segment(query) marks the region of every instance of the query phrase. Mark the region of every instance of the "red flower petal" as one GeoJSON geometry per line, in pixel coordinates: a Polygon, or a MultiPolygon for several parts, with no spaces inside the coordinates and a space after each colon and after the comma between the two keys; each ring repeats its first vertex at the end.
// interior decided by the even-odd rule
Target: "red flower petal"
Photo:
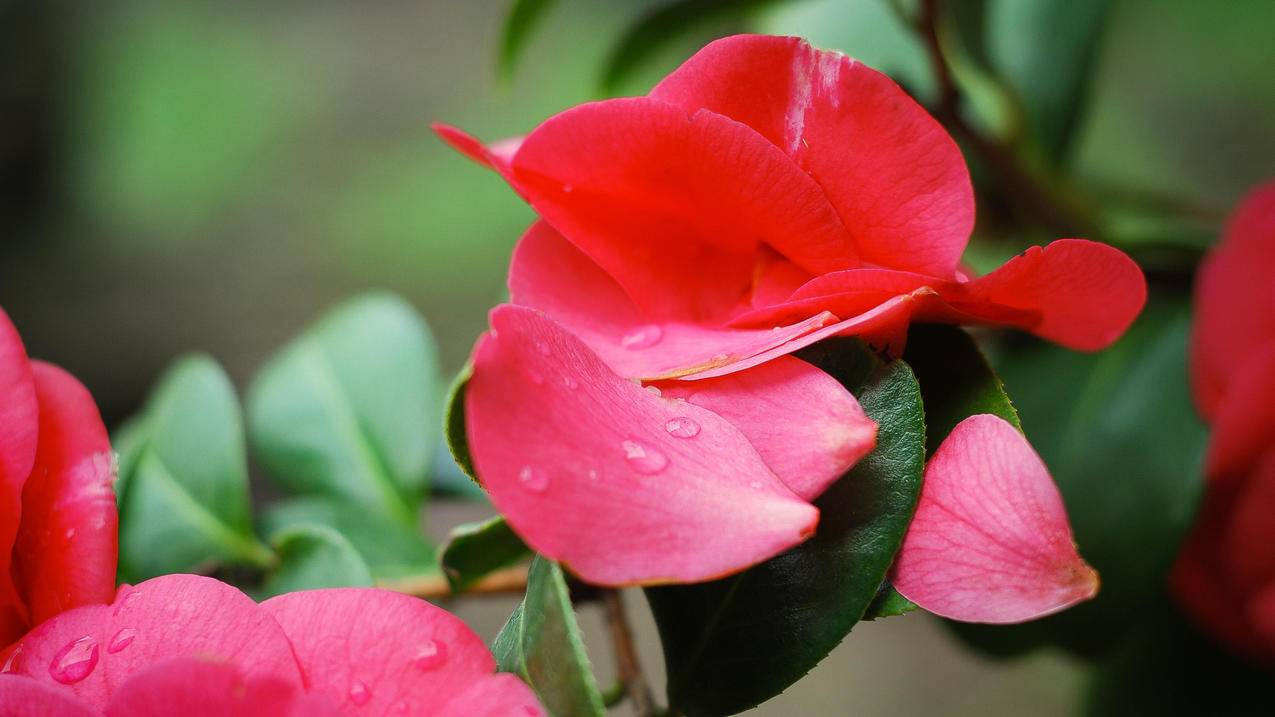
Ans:
{"type": "Polygon", "coordinates": [[[1215,405],[1212,428],[1206,458],[1206,474],[1213,482],[1230,482],[1244,479],[1265,450],[1275,443],[1275,336],[1264,344],[1252,346],[1247,352],[1232,357],[1231,372],[1227,391],[1215,405]]]}
{"type": "Polygon", "coordinates": [[[295,682],[268,675],[246,676],[234,665],[197,657],[180,657],[161,661],[136,673],[117,690],[105,712],[107,717],[228,717],[320,717],[340,714],[332,705],[320,698],[306,695],[295,682]]]}
{"type": "Polygon", "coordinates": [[[819,183],[853,237],[855,246],[863,262],[951,278],[973,227],[974,200],[968,172],[956,144],[930,115],[886,76],[836,52],[816,50],[798,38],[739,35],[718,40],[704,48],[653,89],[650,96],[678,105],[688,114],[704,108],[749,125],[788,154],[819,183]]]}
{"type": "Polygon", "coordinates": [[[1196,310],[1191,349],[1191,373],[1196,402],[1207,420],[1213,418],[1234,376],[1234,363],[1262,344],[1275,339],[1275,218],[1275,181],[1256,188],[1246,197],[1229,220],[1223,240],[1199,269],[1196,288],[1196,310]]]}
{"type": "Polygon", "coordinates": [[[959,423],[928,463],[918,508],[893,569],[892,583],[901,594],[930,612],[961,621],[995,623],[1022,622],[1057,612],[1096,595],[1098,576],[1077,554],[1061,498],[1044,465],[1023,436],[1008,423],[992,415],[975,415],[959,423]]]}
{"type": "Polygon", "coordinates": [[[195,656],[232,661],[248,681],[266,677],[301,686],[301,675],[288,638],[272,618],[239,590],[210,578],[190,575],[167,575],[120,590],[113,605],[90,605],[61,613],[33,630],[17,645],[16,672],[69,689],[85,701],[100,708],[108,704],[116,690],[141,669],[165,658],[195,656]]]}
{"type": "Polygon", "coordinates": [[[531,689],[515,679],[511,682],[494,674],[496,663],[483,641],[459,619],[444,610],[422,600],[391,591],[358,588],[317,590],[285,594],[266,601],[261,607],[276,619],[291,641],[309,687],[345,710],[379,714],[479,715],[478,706],[493,709],[498,702],[509,710],[492,714],[541,714],[531,689]],[[471,696],[458,704],[462,692],[471,696]]]}
{"type": "Polygon", "coordinates": [[[37,624],[65,610],[82,605],[110,602],[114,594],[117,553],[117,515],[113,484],[115,478],[114,459],[105,427],[90,394],[74,377],[56,366],[36,361],[31,364],[39,408],[39,438],[34,467],[23,491],[22,517],[14,549],[14,575],[30,609],[30,624],[37,624]]]}
{"type": "Polygon", "coordinates": [[[443,123],[435,123],[430,126],[439,137],[456,150],[478,164],[489,168],[500,174],[512,184],[511,162],[521,143],[522,138],[513,138],[487,145],[460,129],[443,123]]]}
{"type": "Polygon", "coordinates": [[[512,302],[545,312],[587,344],[611,369],[623,377],[653,380],[677,377],[714,367],[725,366],[778,346],[831,322],[833,317],[818,312],[779,329],[743,330],[672,321],[649,322],[633,305],[619,285],[605,271],[543,221],[533,225],[515,248],[509,279],[512,302]]]}
{"type": "Polygon", "coordinates": [[[784,356],[751,369],[715,379],[663,383],[659,385],[666,398],[682,399],[720,415],[740,430],[758,452],[768,467],[797,495],[807,500],[813,500],[875,446],[876,424],[866,415],[853,395],[829,375],[805,362],[790,356],[784,356]]]}
{"type": "Polygon", "coordinates": [[[97,717],[98,713],[65,690],[54,687],[23,676],[7,674],[0,674],[0,713],[6,717],[97,717]]]}
{"type": "Polygon", "coordinates": [[[689,112],[649,98],[627,98],[581,105],[555,116],[528,135],[513,160],[514,177],[540,215],[619,281],[638,307],[653,317],[701,320],[722,316],[741,300],[750,287],[758,243],[767,243],[801,267],[814,273],[852,267],[857,261],[849,234],[817,184],[780,151],[746,126],[709,111],[689,112]]]}
{"type": "Polygon", "coordinates": [[[1275,585],[1275,512],[1275,449],[1268,443],[1265,456],[1258,461],[1238,491],[1229,520],[1219,547],[1219,554],[1229,578],[1228,583],[1240,594],[1254,593],[1267,584],[1275,585]]]}
{"type": "Polygon", "coordinates": [[[26,610],[14,588],[10,567],[12,550],[22,512],[21,500],[23,487],[34,464],[38,434],[39,410],[29,362],[19,334],[4,311],[0,308],[0,646],[7,645],[25,631],[26,610]]]}
{"type": "Polygon", "coordinates": [[[467,434],[478,474],[500,512],[534,549],[568,566],[587,581],[609,585],[668,581],[687,582],[719,577],[768,558],[808,538],[817,522],[817,510],[794,495],[766,466],[743,434],[718,415],[690,404],[664,399],[614,374],[581,341],[536,311],[506,304],[491,312],[492,331],[480,339],[474,353],[474,372],[466,393],[467,434]],[[670,426],[673,421],[692,421],[700,427],[695,435],[681,438],[670,426]]]}

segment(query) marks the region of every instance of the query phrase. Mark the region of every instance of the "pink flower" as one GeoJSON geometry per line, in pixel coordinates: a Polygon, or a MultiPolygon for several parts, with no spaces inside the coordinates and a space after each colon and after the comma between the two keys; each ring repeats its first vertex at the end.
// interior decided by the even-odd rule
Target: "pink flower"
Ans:
{"type": "MultiPolygon", "coordinates": [[[[1128,257],[1105,245],[1070,238],[1029,250],[986,277],[970,279],[957,266],[973,225],[974,207],[968,172],[957,147],[941,126],[887,77],[840,54],[815,50],[796,38],[737,36],[712,43],[644,96],[583,104],[550,118],[525,137],[486,146],[452,127],[435,128],[454,147],[501,174],[541,215],[516,248],[509,275],[512,304],[497,308],[475,350],[465,405],[473,464],[496,505],[529,544],[593,582],[611,584],[709,580],[767,559],[812,535],[818,515],[811,501],[874,446],[875,428],[844,387],[790,354],[828,336],[857,334],[890,355],[900,355],[912,320],[1015,326],[1070,347],[1094,351],[1116,340],[1141,309],[1147,291],[1140,271],[1128,257]]],[[[1028,460],[985,468],[1027,471],[1033,480],[1050,480],[1028,460]]],[[[1027,518],[1059,522],[1066,533],[1066,515],[1052,512],[1027,518]]]]}
{"type": "Polygon", "coordinates": [[[56,366],[28,359],[20,337],[6,314],[0,309],[0,662],[4,661],[5,648],[34,625],[76,606],[109,602],[115,593],[117,542],[117,514],[112,484],[116,476],[107,433],[91,396],[75,378],[56,366]]]}
{"type": "Polygon", "coordinates": [[[1172,583],[1180,601],[1197,621],[1238,650],[1275,662],[1275,501],[1275,182],[1254,189],[1230,218],[1223,240],[1202,266],[1196,283],[1196,315],[1191,348],[1192,380],[1197,407],[1212,427],[1206,465],[1206,496],[1194,531],[1187,541],[1176,565],[1172,583]]]}
{"type": "Polygon", "coordinates": [[[493,674],[495,662],[481,639],[447,611],[413,597],[378,589],[329,589],[286,594],[258,604],[231,586],[197,575],[167,575],[121,589],[113,605],[84,606],[61,613],[24,637],[0,680],[0,712],[7,715],[43,715],[131,717],[244,715],[266,717],[293,715],[450,715],[469,717],[543,716],[531,690],[512,674],[493,674]]]}

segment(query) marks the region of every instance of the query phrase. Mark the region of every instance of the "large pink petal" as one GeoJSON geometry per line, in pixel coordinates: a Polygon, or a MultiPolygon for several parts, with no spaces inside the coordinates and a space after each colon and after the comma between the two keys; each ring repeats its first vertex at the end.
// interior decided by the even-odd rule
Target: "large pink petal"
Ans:
{"type": "Polygon", "coordinates": [[[7,717],[96,717],[100,714],[65,690],[22,676],[0,673],[0,715],[7,717]]]}
{"type": "Polygon", "coordinates": [[[376,714],[468,715],[473,713],[452,708],[452,699],[459,693],[471,692],[481,697],[491,691],[491,700],[526,708],[525,712],[511,710],[502,714],[541,715],[531,690],[515,680],[516,686],[494,675],[496,664],[484,642],[460,620],[441,608],[417,598],[385,590],[352,588],[316,590],[285,594],[266,601],[261,607],[276,619],[291,640],[309,688],[348,710],[376,714]]]}
{"type": "Polygon", "coordinates": [[[961,422],[942,443],[927,466],[919,504],[893,569],[892,582],[901,594],[930,612],[961,621],[993,623],[1022,622],[1057,612],[1096,595],[1098,575],[1078,556],[1061,498],[1045,467],[1024,437],[1002,418],[978,414],[961,422]]]}
{"type": "Polygon", "coordinates": [[[85,701],[100,708],[108,704],[113,694],[138,671],[165,658],[192,656],[223,660],[235,664],[247,680],[268,677],[299,685],[303,682],[287,636],[270,616],[239,590],[210,578],[191,575],[167,575],[121,589],[113,605],[89,605],[61,613],[34,629],[17,645],[16,671],[51,684],[64,684],[85,701]]]}
{"type": "Polygon", "coordinates": [[[525,683],[512,674],[496,674],[482,681],[471,684],[469,688],[454,695],[447,703],[445,708],[437,713],[441,717],[542,717],[546,713],[536,703],[525,683]]]}
{"type": "Polygon", "coordinates": [[[658,85],[650,96],[679,105],[687,114],[703,108],[750,125],[786,153],[819,183],[853,236],[856,249],[864,262],[951,278],[973,227],[974,201],[969,175],[957,146],[939,124],[889,78],[837,52],[815,50],[799,38],[740,35],[719,40],[704,48],[658,85]]]}
{"type": "Polygon", "coordinates": [[[699,320],[720,317],[739,303],[751,287],[755,257],[760,243],[768,244],[812,274],[857,265],[851,239],[818,185],[780,151],[748,127],[709,111],[690,112],[649,98],[627,98],[581,105],[551,118],[527,136],[513,160],[514,177],[540,215],[614,277],[641,310],[655,317],[699,320]]]}
{"type": "Polygon", "coordinates": [[[513,303],[541,310],[585,342],[612,370],[624,377],[654,380],[676,377],[712,368],[723,367],[771,349],[817,329],[833,321],[831,314],[815,312],[784,326],[745,330],[678,321],[651,321],[642,315],[615,281],[593,261],[544,222],[533,224],[515,250],[508,279],[513,303]]]}
{"type": "Polygon", "coordinates": [[[1229,220],[1223,240],[1199,269],[1195,291],[1196,311],[1191,348],[1192,381],[1197,404],[1207,419],[1214,416],[1234,374],[1234,363],[1262,344],[1275,339],[1275,233],[1275,181],[1256,188],[1246,197],[1229,220]]]}
{"type": "Polygon", "coordinates": [[[797,495],[807,500],[813,500],[875,446],[877,426],[864,412],[852,394],[834,378],[805,362],[790,356],[784,356],[753,368],[718,378],[699,381],[664,382],[658,385],[666,398],[680,399],[709,410],[728,420],[745,435],[770,469],[797,495]]]}
{"type": "Polygon", "coordinates": [[[1228,482],[1241,479],[1251,471],[1265,450],[1275,444],[1275,336],[1263,344],[1252,346],[1246,353],[1232,356],[1231,375],[1226,392],[1216,404],[1206,459],[1206,473],[1212,481],[1228,482]]]}
{"type": "Polygon", "coordinates": [[[320,717],[341,714],[323,699],[306,695],[296,682],[269,675],[245,676],[235,665],[199,657],[179,657],[164,660],[139,671],[117,690],[105,712],[107,717],[289,717],[320,717]]]}
{"type": "Polygon", "coordinates": [[[15,591],[10,571],[11,553],[21,516],[21,499],[23,487],[31,471],[35,458],[38,429],[38,405],[29,362],[20,336],[4,311],[0,308],[0,613],[10,615],[10,619],[0,618],[0,645],[7,644],[19,636],[12,630],[21,630],[25,609],[15,591]]]}
{"type": "Polygon", "coordinates": [[[465,395],[468,439],[478,476],[514,529],[537,551],[568,564],[573,571],[590,582],[608,585],[706,580],[743,569],[803,541],[815,530],[817,509],[798,498],[769,470],[745,437],[722,417],[693,405],[661,398],[612,372],[581,341],[535,310],[506,304],[491,312],[492,331],[480,339],[474,353],[474,372],[465,395]],[[669,427],[675,422],[695,422],[700,431],[682,438],[669,427]]]}
{"type": "Polygon", "coordinates": [[[115,467],[108,436],[91,395],[74,377],[56,366],[36,361],[31,365],[39,406],[39,439],[34,467],[24,489],[22,515],[14,550],[14,574],[29,609],[31,624],[37,624],[65,610],[82,605],[110,602],[114,594],[117,553],[117,513],[114,493],[115,467]]]}

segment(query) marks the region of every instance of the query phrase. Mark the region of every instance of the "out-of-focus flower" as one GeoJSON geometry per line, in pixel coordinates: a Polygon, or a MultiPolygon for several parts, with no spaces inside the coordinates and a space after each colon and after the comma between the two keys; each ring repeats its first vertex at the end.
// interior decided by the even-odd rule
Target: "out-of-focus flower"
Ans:
{"type": "Polygon", "coordinates": [[[3,714],[132,717],[242,715],[250,717],[320,715],[441,715],[460,717],[539,717],[544,714],[529,688],[512,674],[495,674],[495,660],[479,637],[453,615],[422,600],[386,590],[359,588],[317,590],[285,594],[258,604],[231,586],[198,575],[168,575],[121,588],[113,604],[81,607],[61,613],[23,637],[0,681],[0,710],[3,714]]]}
{"type": "Polygon", "coordinates": [[[1255,189],[1231,216],[1223,240],[1200,269],[1196,288],[1196,314],[1191,347],[1191,372],[1196,403],[1211,428],[1206,464],[1206,494],[1194,532],[1187,540],[1174,571],[1173,584],[1182,604],[1198,622],[1237,650],[1275,662],[1275,182],[1255,189]]]}
{"type": "Polygon", "coordinates": [[[106,430],[90,394],[75,378],[56,366],[28,359],[20,337],[7,315],[0,309],[0,662],[4,661],[5,648],[33,626],[76,606],[109,602],[114,594],[117,553],[117,512],[112,485],[115,477],[114,462],[106,430]]]}
{"type": "Polygon", "coordinates": [[[455,148],[501,174],[541,215],[516,248],[509,276],[512,305],[498,307],[477,347],[465,404],[470,451],[479,477],[513,527],[538,551],[566,563],[586,580],[608,584],[706,580],[744,568],[805,540],[815,527],[814,499],[872,446],[873,431],[851,396],[824,374],[788,354],[829,336],[858,335],[886,354],[900,355],[912,320],[1015,326],[1073,348],[1096,351],[1117,339],[1145,302],[1145,280],[1129,257],[1105,245],[1070,238],[1029,250],[986,277],[971,279],[957,267],[974,222],[970,178],[958,148],[942,127],[888,78],[838,53],[818,51],[796,38],[737,36],[710,44],[645,96],[590,103],[562,112],[523,137],[487,146],[451,127],[436,128],[455,148]]]}

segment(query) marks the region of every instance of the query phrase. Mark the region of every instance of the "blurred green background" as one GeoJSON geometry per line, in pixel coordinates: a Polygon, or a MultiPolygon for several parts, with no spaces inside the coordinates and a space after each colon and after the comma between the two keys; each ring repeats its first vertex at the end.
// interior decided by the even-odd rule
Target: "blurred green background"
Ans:
{"type": "MultiPolygon", "coordinates": [[[[533,215],[499,180],[449,151],[428,130],[429,121],[447,121],[490,139],[522,133],[559,108],[601,96],[601,69],[622,31],[659,3],[563,0],[548,12],[511,77],[500,81],[496,61],[508,0],[410,2],[119,0],[115,2],[0,0],[0,302],[21,330],[31,355],[61,363],[88,384],[111,426],[134,412],[161,369],[183,351],[203,350],[217,357],[240,387],[279,346],[340,298],[372,287],[406,296],[434,327],[446,372],[460,367],[491,306],[501,298],[509,251],[533,215]]],[[[1115,0],[1111,6],[1083,92],[1088,99],[1069,152],[1069,177],[1086,192],[1140,207],[1114,219],[1131,247],[1150,233],[1184,233],[1196,254],[1214,234],[1218,220],[1246,189],[1275,172],[1275,4],[1266,0],[1115,0]],[[1154,206],[1182,220],[1166,231],[1154,206]]],[[[1065,714],[1072,711],[1078,674],[1071,661],[1052,651],[1009,665],[961,652],[930,620],[915,617],[863,626],[807,680],[757,712],[761,714],[1065,714]]],[[[886,0],[750,0],[679,31],[619,81],[620,94],[639,94],[710,38],[739,31],[799,34],[889,72],[923,100],[935,93],[924,55],[886,0]]],[[[1011,58],[1051,38],[1016,25],[1010,12],[988,37],[994,51],[1011,58]]],[[[490,638],[512,606],[496,600],[469,609],[490,638]]],[[[441,525],[481,515],[482,508],[442,506],[441,525]]],[[[652,627],[643,616],[646,663],[654,671],[660,664],[652,627]]],[[[1048,68],[1014,67],[1028,83],[1048,68]]],[[[605,674],[609,656],[602,650],[593,656],[605,674]]],[[[980,234],[997,235],[981,214],[980,234]]],[[[1023,242],[1051,239],[1025,233],[1023,242]]]]}

